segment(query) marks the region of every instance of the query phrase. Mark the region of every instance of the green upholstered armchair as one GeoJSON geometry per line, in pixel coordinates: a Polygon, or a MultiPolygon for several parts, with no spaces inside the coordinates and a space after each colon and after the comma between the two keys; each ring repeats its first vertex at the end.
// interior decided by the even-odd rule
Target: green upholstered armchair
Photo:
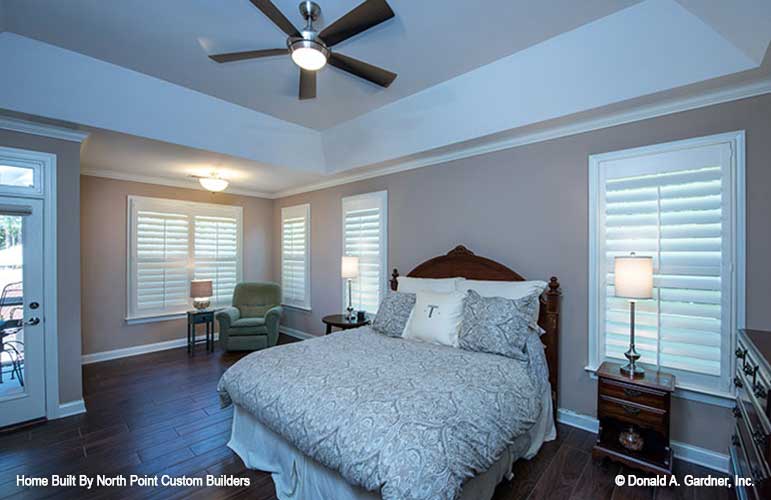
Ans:
{"type": "Polygon", "coordinates": [[[232,306],[216,312],[216,317],[219,323],[219,342],[225,351],[257,350],[277,345],[280,319],[282,314],[281,301],[281,290],[279,285],[271,282],[250,282],[237,284],[234,291],[232,306]]]}

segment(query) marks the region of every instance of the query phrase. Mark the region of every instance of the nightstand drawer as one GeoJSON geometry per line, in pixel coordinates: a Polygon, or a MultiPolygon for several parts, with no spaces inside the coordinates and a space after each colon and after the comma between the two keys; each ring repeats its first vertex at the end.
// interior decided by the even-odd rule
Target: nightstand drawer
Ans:
{"type": "Polygon", "coordinates": [[[628,384],[608,379],[600,378],[599,389],[601,395],[608,396],[618,400],[626,401],[642,405],[661,410],[666,410],[667,406],[667,393],[635,385],[628,384]]]}
{"type": "Polygon", "coordinates": [[[606,396],[600,396],[598,410],[600,418],[604,418],[609,417],[624,422],[642,427],[646,427],[663,433],[668,432],[667,425],[667,411],[647,407],[606,396]]]}

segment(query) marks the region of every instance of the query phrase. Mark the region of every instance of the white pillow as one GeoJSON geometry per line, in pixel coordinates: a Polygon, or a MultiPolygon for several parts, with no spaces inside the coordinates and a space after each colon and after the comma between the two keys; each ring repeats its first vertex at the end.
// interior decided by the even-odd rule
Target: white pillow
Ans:
{"type": "Polygon", "coordinates": [[[456,291],[448,293],[424,292],[420,291],[416,293],[416,302],[404,333],[403,338],[423,341],[448,346],[457,347],[459,330],[463,315],[463,306],[464,294],[456,291]]]}
{"type": "Polygon", "coordinates": [[[415,293],[423,291],[428,291],[440,293],[450,293],[456,291],[458,283],[464,281],[464,278],[444,278],[440,279],[418,278],[402,276],[397,276],[398,286],[398,291],[404,293],[415,293]]]}
{"type": "Polygon", "coordinates": [[[469,290],[473,290],[483,297],[500,297],[513,300],[528,296],[536,292],[540,295],[547,288],[547,283],[542,281],[493,281],[471,280],[464,280],[456,285],[458,291],[465,293],[469,290]]]}

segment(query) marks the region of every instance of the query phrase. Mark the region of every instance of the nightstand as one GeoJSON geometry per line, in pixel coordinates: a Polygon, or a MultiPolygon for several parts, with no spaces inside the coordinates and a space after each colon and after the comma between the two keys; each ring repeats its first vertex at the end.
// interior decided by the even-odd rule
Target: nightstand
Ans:
{"type": "Polygon", "coordinates": [[[352,321],[346,320],[345,315],[339,314],[329,315],[322,318],[322,322],[326,325],[326,334],[331,334],[333,326],[334,327],[345,330],[356,328],[370,324],[370,320],[359,321],[355,319],[352,321]]]}
{"type": "Polygon", "coordinates": [[[666,373],[647,370],[643,378],[632,379],[619,373],[620,364],[604,362],[598,370],[598,398],[597,409],[599,424],[598,438],[593,450],[593,457],[606,457],[632,467],[659,474],[672,474],[672,453],[670,442],[671,397],[675,387],[675,376],[666,373]]]}

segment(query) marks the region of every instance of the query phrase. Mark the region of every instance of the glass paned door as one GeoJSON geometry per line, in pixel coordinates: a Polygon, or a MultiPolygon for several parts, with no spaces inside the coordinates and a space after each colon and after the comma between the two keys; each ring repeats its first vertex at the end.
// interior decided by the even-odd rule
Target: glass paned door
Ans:
{"type": "Polygon", "coordinates": [[[42,200],[0,197],[0,340],[0,427],[45,416],[45,387],[43,303],[42,200]]]}

